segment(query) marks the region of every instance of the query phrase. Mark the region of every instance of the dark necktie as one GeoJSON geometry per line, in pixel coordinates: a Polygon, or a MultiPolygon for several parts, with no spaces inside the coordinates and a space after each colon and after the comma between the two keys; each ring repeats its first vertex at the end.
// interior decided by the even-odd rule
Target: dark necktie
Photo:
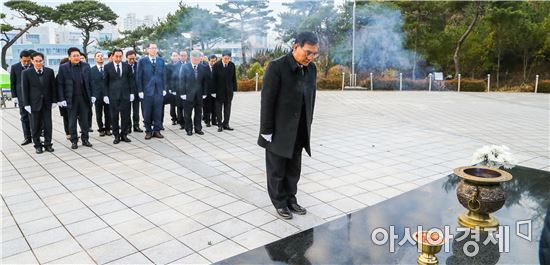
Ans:
{"type": "Polygon", "coordinates": [[[103,73],[103,66],[100,66],[100,72],[103,73]]]}
{"type": "Polygon", "coordinates": [[[152,59],[152,66],[153,74],[156,73],[156,62],[155,64],[156,60],[154,59],[152,59]]]}
{"type": "Polygon", "coordinates": [[[39,69],[38,71],[38,75],[42,75],[42,69],[39,69]]]}
{"type": "Polygon", "coordinates": [[[117,63],[117,67],[116,71],[119,77],[121,76],[120,67],[119,63],[118,65],[117,63]]]}
{"type": "Polygon", "coordinates": [[[198,76],[197,65],[194,65],[193,67],[195,78],[196,80],[198,76]]]}

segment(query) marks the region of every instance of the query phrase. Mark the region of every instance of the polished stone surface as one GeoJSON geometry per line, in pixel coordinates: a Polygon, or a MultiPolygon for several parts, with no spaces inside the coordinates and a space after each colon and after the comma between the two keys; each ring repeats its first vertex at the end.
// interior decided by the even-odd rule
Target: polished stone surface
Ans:
{"type": "MultiPolygon", "coordinates": [[[[443,250],[437,255],[441,264],[539,264],[539,245],[545,217],[550,209],[550,172],[521,167],[508,170],[514,178],[504,186],[509,194],[505,206],[495,214],[502,227],[509,227],[508,237],[504,236],[503,248],[508,238],[509,253],[500,252],[498,243],[484,243],[487,237],[487,233],[480,233],[480,240],[476,242],[472,233],[462,240],[465,231],[457,230],[457,216],[465,210],[459,203],[456,196],[457,177],[452,175],[386,201],[272,243],[220,262],[220,264],[415,264],[418,254],[416,246],[407,242],[401,243],[405,236],[414,233],[420,224],[425,229],[438,228],[444,231],[444,226],[449,226],[450,235],[455,236],[446,245],[448,251],[443,250]],[[388,232],[391,226],[395,227],[395,250],[391,253],[389,241],[380,245],[374,243],[371,237],[376,228],[385,228],[388,232]],[[532,236],[530,241],[516,236],[516,222],[532,220],[532,236]],[[479,252],[471,257],[466,256],[468,251],[474,251],[475,246],[469,246],[467,252],[462,251],[464,244],[479,246],[479,252]],[[405,227],[411,228],[409,233],[405,232],[405,227]]],[[[520,226],[520,232],[527,235],[525,226],[520,226]]],[[[547,226],[544,233],[550,233],[547,226]]],[[[380,233],[377,238],[382,239],[380,233]]]]}

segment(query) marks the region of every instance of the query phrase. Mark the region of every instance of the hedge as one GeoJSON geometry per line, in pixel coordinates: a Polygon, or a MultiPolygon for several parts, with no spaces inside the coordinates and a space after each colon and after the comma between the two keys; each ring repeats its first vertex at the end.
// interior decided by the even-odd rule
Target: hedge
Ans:
{"type": "MultiPolygon", "coordinates": [[[[238,91],[255,91],[255,79],[249,79],[245,80],[239,80],[237,81],[238,91]]],[[[262,80],[263,79],[259,78],[258,89],[258,91],[260,91],[262,87],[262,80]]]]}
{"type": "Polygon", "coordinates": [[[537,93],[550,93],[550,80],[539,80],[538,86],[537,93]]]}

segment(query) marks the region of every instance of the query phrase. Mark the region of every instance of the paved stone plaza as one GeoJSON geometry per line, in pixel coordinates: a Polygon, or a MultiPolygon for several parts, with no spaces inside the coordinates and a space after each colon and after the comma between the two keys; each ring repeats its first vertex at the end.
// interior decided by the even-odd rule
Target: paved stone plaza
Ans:
{"type": "Polygon", "coordinates": [[[165,139],[143,140],[144,133],[131,133],[131,143],[112,144],[113,137],[99,137],[95,131],[90,140],[94,148],[81,147],[73,151],[64,134],[59,111],[54,110],[54,153],[35,154],[32,145],[21,147],[22,136],[18,109],[2,110],[2,264],[54,263],[115,263],[119,264],[160,263],[200,264],[215,262],[263,245],[398,195],[445,176],[455,167],[471,164],[471,156],[476,149],[487,144],[504,144],[510,147],[520,165],[549,170],[549,150],[550,96],[541,94],[426,92],[400,92],[336,91],[318,92],[312,131],[312,158],[307,157],[304,152],[302,176],[299,186],[298,202],[308,208],[308,214],[286,221],[278,219],[267,195],[263,149],[256,145],[259,126],[259,92],[237,93],[234,99],[231,124],[235,131],[218,133],[215,127],[205,128],[205,136],[188,136],[176,126],[165,125],[165,139]]]}

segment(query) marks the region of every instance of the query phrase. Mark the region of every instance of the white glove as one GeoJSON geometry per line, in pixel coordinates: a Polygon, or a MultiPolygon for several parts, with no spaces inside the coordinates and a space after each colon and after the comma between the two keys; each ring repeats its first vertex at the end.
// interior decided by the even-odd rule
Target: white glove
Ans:
{"type": "Polygon", "coordinates": [[[211,94],[212,97],[215,98],[216,98],[216,93],[211,94]]]}
{"type": "Polygon", "coordinates": [[[31,113],[31,106],[29,105],[24,107],[27,112],[30,113],[31,113]]]}
{"type": "Polygon", "coordinates": [[[206,97],[206,95],[203,95],[202,98],[205,99],[206,97]]]}
{"type": "Polygon", "coordinates": [[[109,99],[106,95],[105,97],[104,95],[103,100],[105,104],[109,104],[109,99]]]}
{"type": "Polygon", "coordinates": [[[172,90],[168,90],[168,93],[172,94],[172,90]]]}
{"type": "Polygon", "coordinates": [[[174,91],[173,90],[172,95],[176,95],[178,94],[174,91]]]}
{"type": "Polygon", "coordinates": [[[52,109],[58,106],[56,103],[52,103],[52,109]]]}
{"type": "Polygon", "coordinates": [[[18,100],[16,97],[14,98],[13,99],[14,104],[18,104],[18,100]]]}
{"type": "Polygon", "coordinates": [[[272,142],[272,134],[261,134],[262,137],[268,142],[272,142]]]}
{"type": "Polygon", "coordinates": [[[65,100],[60,102],[57,104],[63,107],[67,107],[67,102],[65,100]]]}
{"type": "Polygon", "coordinates": [[[96,101],[96,97],[91,97],[91,102],[93,105],[96,101]]]}
{"type": "Polygon", "coordinates": [[[144,96],[143,92],[139,92],[138,95],[141,100],[142,98],[143,100],[144,96]]]}
{"type": "Polygon", "coordinates": [[[164,89],[163,92],[163,96],[166,96],[167,93],[164,89]]]}
{"type": "Polygon", "coordinates": [[[179,97],[183,100],[186,100],[186,95],[182,95],[179,97]]]}
{"type": "Polygon", "coordinates": [[[134,94],[130,94],[130,102],[133,102],[135,98],[134,99],[134,94]]]}

